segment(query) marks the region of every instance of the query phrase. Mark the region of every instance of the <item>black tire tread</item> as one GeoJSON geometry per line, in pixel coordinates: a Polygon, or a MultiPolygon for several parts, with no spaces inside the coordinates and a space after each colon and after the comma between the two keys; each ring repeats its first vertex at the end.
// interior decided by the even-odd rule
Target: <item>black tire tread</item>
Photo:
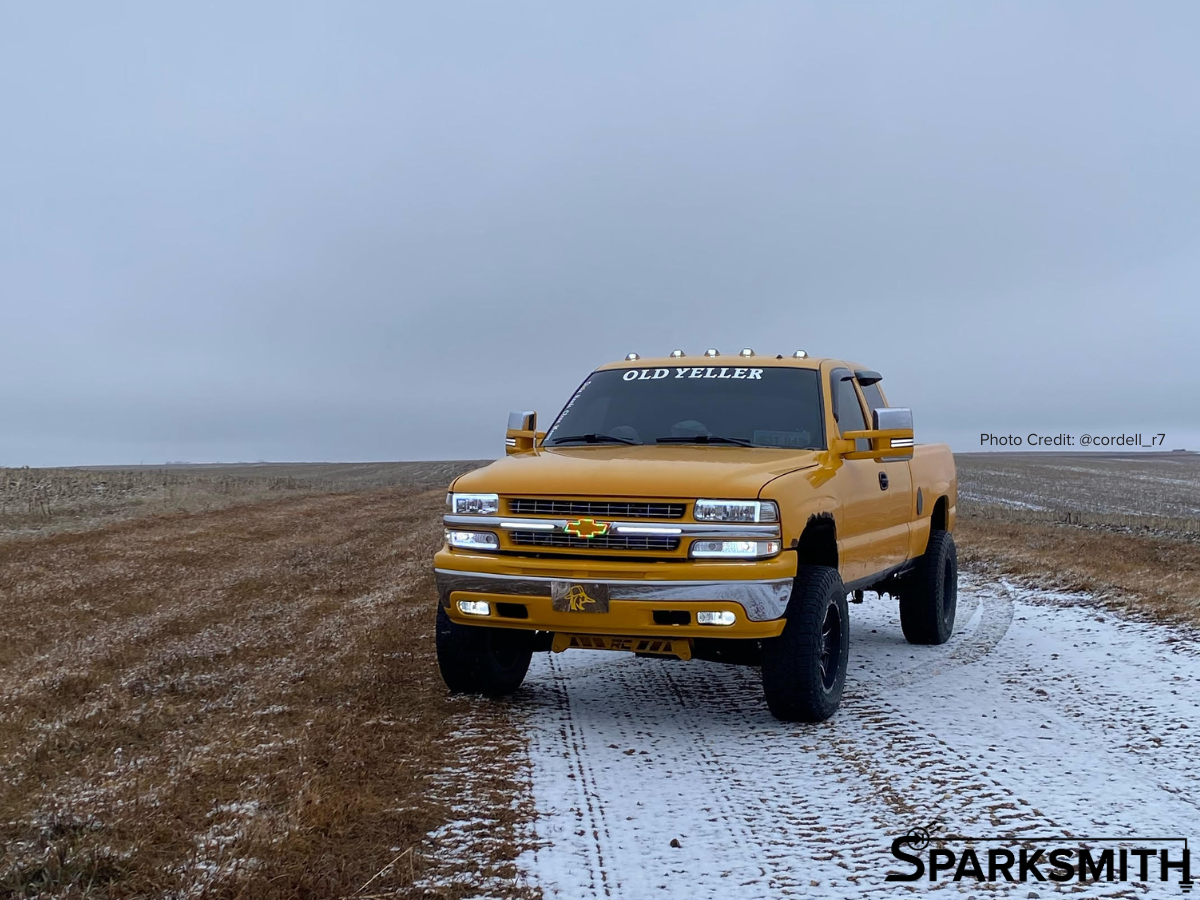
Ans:
{"type": "Polygon", "coordinates": [[[899,605],[902,630],[907,642],[918,645],[939,645],[948,641],[953,632],[956,595],[948,601],[952,607],[946,616],[943,575],[945,566],[952,566],[955,583],[957,579],[957,563],[956,548],[950,532],[937,530],[931,533],[926,552],[917,562],[916,568],[904,579],[899,592],[899,605]]]}
{"type": "Polygon", "coordinates": [[[525,632],[471,625],[459,625],[451,620],[443,607],[438,605],[436,627],[436,644],[439,669],[445,684],[452,693],[480,694],[491,697],[506,696],[516,691],[523,681],[532,657],[532,636],[525,632]],[[511,665],[503,665],[496,656],[496,644],[501,641],[510,643],[508,649],[517,655],[511,665]]]}
{"type": "Polygon", "coordinates": [[[804,566],[799,573],[785,614],[787,621],[782,635],[762,642],[762,668],[764,692],[769,709],[776,718],[784,721],[821,722],[833,714],[840,703],[848,661],[848,641],[849,621],[845,590],[837,569],[823,566],[804,566]],[[821,682],[819,672],[820,637],[826,611],[831,599],[839,604],[842,621],[841,671],[833,688],[827,691],[821,682]]]}

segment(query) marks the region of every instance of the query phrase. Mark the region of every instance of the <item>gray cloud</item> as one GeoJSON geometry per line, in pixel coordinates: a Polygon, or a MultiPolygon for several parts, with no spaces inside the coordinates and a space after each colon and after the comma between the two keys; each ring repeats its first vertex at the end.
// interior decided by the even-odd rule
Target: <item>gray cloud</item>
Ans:
{"type": "Polygon", "coordinates": [[[1198,12],[1191,4],[787,4],[365,5],[7,7],[0,14],[0,86],[4,123],[0,155],[0,370],[5,388],[0,464],[57,464],[176,459],[369,459],[478,456],[498,453],[506,410],[534,406],[549,418],[590,367],[629,351],[741,347],[847,356],[882,370],[891,399],[913,405],[921,438],[970,449],[981,431],[1168,431],[1172,445],[1200,444],[1192,400],[1200,386],[1190,346],[1200,329],[1200,152],[1198,12]]]}

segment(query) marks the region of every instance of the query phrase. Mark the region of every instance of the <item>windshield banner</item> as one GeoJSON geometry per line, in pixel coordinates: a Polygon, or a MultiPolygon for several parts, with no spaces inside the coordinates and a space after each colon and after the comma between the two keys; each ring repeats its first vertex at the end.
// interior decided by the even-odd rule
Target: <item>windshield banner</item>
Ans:
{"type": "Polygon", "coordinates": [[[763,368],[707,367],[672,367],[674,368],[632,369],[624,373],[622,377],[624,381],[658,380],[671,377],[674,371],[674,378],[734,379],[741,380],[762,380],[763,368]]]}

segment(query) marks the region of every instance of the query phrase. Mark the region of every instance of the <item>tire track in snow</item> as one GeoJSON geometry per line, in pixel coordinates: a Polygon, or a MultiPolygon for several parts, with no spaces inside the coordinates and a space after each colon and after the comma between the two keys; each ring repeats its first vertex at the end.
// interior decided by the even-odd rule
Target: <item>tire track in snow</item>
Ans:
{"type": "MultiPolygon", "coordinates": [[[[834,721],[817,727],[830,732],[814,747],[828,774],[846,786],[856,805],[882,829],[896,829],[898,824],[953,823],[961,834],[979,830],[977,806],[987,813],[988,825],[1013,834],[1062,831],[1056,824],[984,771],[965,763],[945,742],[877,696],[888,685],[913,682],[928,665],[906,666],[895,678],[868,677],[850,686],[841,712],[853,721],[834,721]],[[902,763],[885,770],[880,760],[902,763]]],[[[978,661],[996,646],[1013,620],[1013,605],[1007,596],[972,597],[964,604],[968,626],[956,638],[941,670],[978,661]]],[[[735,773],[713,787],[736,794],[734,801],[757,819],[785,822],[791,835],[807,841],[822,840],[821,818],[802,804],[798,808],[790,796],[759,797],[762,791],[747,791],[735,773]]],[[[848,869],[847,880],[857,881],[876,869],[879,861],[866,852],[847,855],[835,847],[824,857],[848,869]]],[[[736,693],[759,693],[758,673],[739,668],[722,684],[736,693]]],[[[667,676],[685,708],[701,709],[680,675],[667,676]]],[[[721,703],[724,708],[739,710],[737,702],[721,703]]],[[[878,850],[877,842],[871,847],[854,847],[855,851],[878,850]]],[[[706,685],[699,690],[712,693],[706,685]]]]}
{"type": "Polygon", "coordinates": [[[986,770],[966,762],[965,756],[933,732],[931,721],[920,721],[907,712],[920,702],[918,695],[900,689],[916,685],[934,675],[943,675],[986,658],[1002,640],[1013,623],[1014,607],[1010,591],[979,587],[964,578],[966,627],[946,645],[945,652],[933,647],[911,647],[923,661],[894,673],[877,671],[849,684],[839,715],[845,713],[855,724],[838,730],[832,739],[840,753],[897,814],[909,814],[913,825],[939,821],[943,830],[960,833],[999,828],[1013,835],[1066,831],[986,770]],[[900,769],[885,769],[878,764],[884,759],[905,763],[900,769]],[[932,666],[926,658],[935,656],[941,660],[932,666]]]}
{"type": "MultiPolygon", "coordinates": [[[[759,884],[781,896],[801,894],[811,881],[803,873],[818,863],[833,863],[849,879],[865,878],[877,863],[866,851],[878,847],[873,837],[843,848],[830,834],[826,816],[806,803],[805,791],[786,791],[771,797],[762,790],[763,775],[738,746],[732,754],[727,747],[715,747],[704,727],[717,714],[732,733],[748,733],[760,728],[785,741],[778,730],[792,728],[775,722],[761,709],[761,688],[757,670],[720,666],[689,666],[673,662],[615,659],[607,666],[589,665],[586,677],[606,696],[619,698],[641,711],[673,695],[680,711],[673,724],[685,739],[672,745],[676,760],[705,783],[706,810],[715,814],[710,822],[723,823],[725,848],[748,848],[756,857],[751,863],[729,869],[742,887],[759,884]],[[764,822],[772,822],[778,839],[763,838],[764,822]],[[751,711],[744,706],[747,697],[760,701],[751,711]],[[797,860],[797,855],[810,857],[807,865],[797,860]]],[[[871,791],[859,791],[855,805],[879,828],[896,828],[898,812],[908,821],[914,807],[901,801],[879,802],[897,794],[862,779],[876,771],[857,746],[846,752],[845,741],[835,741],[836,753],[816,742],[811,748],[840,782],[871,784],[871,791]]],[[[964,663],[985,654],[1001,636],[1012,613],[1008,607],[995,615],[967,617],[974,626],[958,639],[954,659],[964,663]]],[[[604,846],[607,829],[592,829],[602,836],[595,854],[600,860],[613,858],[615,851],[604,846]]],[[[769,754],[763,756],[770,780],[786,761],[769,754]]],[[[555,665],[556,681],[567,691],[561,667],[555,665]]],[[[574,760],[583,781],[587,760],[574,760]]],[[[583,806],[590,811],[601,798],[589,797],[583,806]]],[[[871,713],[879,722],[880,710],[871,713]]]]}
{"type": "Polygon", "coordinates": [[[1070,831],[1038,809],[992,767],[975,765],[966,754],[935,733],[938,704],[927,705],[925,721],[912,716],[912,712],[922,701],[916,692],[903,690],[935,676],[953,675],[953,670],[985,660],[1008,633],[1014,618],[1013,595],[1006,584],[999,589],[963,578],[966,627],[947,644],[944,655],[937,647],[914,647],[912,656],[943,657],[941,663],[907,666],[895,675],[877,671],[848,689],[840,711],[855,722],[838,730],[832,741],[861,777],[899,814],[907,813],[913,826],[936,821],[942,833],[1001,833],[1018,837],[1039,834],[1071,835],[1070,831]],[[900,767],[881,765],[884,760],[903,763],[900,767]]]}
{"type": "Polygon", "coordinates": [[[572,771],[568,777],[574,779],[578,788],[576,809],[582,830],[576,834],[583,837],[590,874],[588,886],[593,897],[613,897],[609,873],[606,868],[605,843],[609,835],[605,817],[603,800],[596,791],[594,774],[590,765],[585,731],[577,726],[572,714],[570,693],[564,680],[561,667],[552,656],[549,663],[553,676],[553,690],[558,702],[558,710],[561,722],[560,733],[572,771]]]}
{"type": "Polygon", "coordinates": [[[684,679],[677,665],[668,662],[657,665],[651,675],[680,704],[682,726],[689,736],[693,752],[703,768],[702,776],[714,806],[721,806],[723,819],[736,833],[735,846],[761,852],[760,874],[767,886],[785,896],[802,893],[806,883],[795,864],[796,848],[794,837],[800,835],[812,840],[820,840],[815,828],[818,818],[804,798],[795,798],[788,805],[785,818],[792,827],[786,829],[791,837],[786,843],[765,841],[755,828],[781,813],[760,790],[755,790],[755,768],[712,742],[702,726],[714,705],[726,711],[727,716],[737,718],[746,729],[753,723],[740,704],[748,691],[751,695],[762,690],[756,678],[751,685],[739,677],[745,670],[735,670],[730,677],[701,684],[700,692],[694,679],[684,679]]]}
{"type": "MultiPolygon", "coordinates": [[[[736,763],[725,758],[709,744],[695,720],[685,716],[679,719],[680,732],[688,738],[681,748],[677,761],[685,757],[693,763],[687,767],[696,773],[706,786],[710,805],[702,810],[715,816],[708,821],[720,825],[730,834],[732,845],[741,848],[756,844],[752,830],[746,822],[744,809],[738,809],[722,786],[731,777],[736,778],[736,763]]],[[[637,672],[627,665],[620,670],[621,687],[626,688],[641,703],[657,696],[675,696],[681,710],[690,711],[688,700],[671,680],[668,667],[673,663],[656,660],[652,665],[638,666],[637,672]]],[[[764,878],[777,887],[782,873],[769,870],[760,864],[757,873],[743,873],[742,878],[764,878]]]]}
{"type": "MultiPolygon", "coordinates": [[[[765,726],[760,711],[743,706],[746,696],[761,696],[761,684],[757,671],[738,667],[726,672],[718,690],[694,679],[684,679],[678,668],[665,672],[683,706],[701,722],[711,714],[714,699],[730,719],[734,731],[758,732],[764,743],[757,751],[757,764],[738,764],[741,751],[718,774],[711,787],[714,792],[726,794],[751,828],[750,846],[764,845],[763,823],[770,823],[764,856],[774,869],[773,885],[782,891],[781,896],[803,896],[810,893],[813,879],[804,874],[831,864],[849,881],[865,876],[870,868],[861,840],[847,844],[831,834],[825,805],[811,803],[812,778],[804,776],[776,791],[763,790],[789,763],[788,754],[779,752],[797,737],[812,739],[811,728],[775,722],[768,717],[765,726]]],[[[877,797],[858,797],[856,803],[859,814],[880,825],[886,818],[886,808],[877,797]]],[[[816,741],[807,748],[826,764],[826,775],[845,775],[816,741]]],[[[698,740],[707,741],[702,728],[698,740]]]]}
{"type": "Polygon", "coordinates": [[[1005,685],[1014,701],[1038,702],[1046,708],[1046,720],[1019,756],[1001,747],[998,751],[1008,766],[1049,793],[1071,778],[1083,778],[1092,786],[1104,784],[1093,803],[1106,811],[1101,824],[1135,830],[1146,822],[1127,813],[1139,806],[1140,796],[1158,794],[1156,822],[1185,832],[1200,810],[1200,768],[1195,764],[1200,736],[1200,657],[1192,635],[1171,635],[1161,626],[1122,619],[1106,611],[1078,604],[1087,599],[1076,595],[1046,595],[1001,582],[1009,595],[1038,604],[1030,608],[1053,618],[1057,627],[1052,634],[1027,635],[1026,617],[1021,618],[1015,644],[1024,651],[1000,654],[991,676],[1005,685]],[[1075,664],[1080,655],[1095,659],[1092,665],[1075,664]]]}
{"type": "MultiPolygon", "coordinates": [[[[939,820],[938,832],[1010,835],[1093,833],[1109,821],[1135,825],[1156,824],[1154,813],[1125,820],[1097,817],[1070,779],[1038,777],[1031,767],[1048,768],[1059,732],[1041,721],[1059,702],[1034,693],[1029,682],[1041,669],[1026,643],[1052,630],[1054,615],[1027,604],[1019,590],[963,579],[960,632],[944,647],[911,647],[903,641],[895,608],[883,601],[852,607],[851,669],[842,708],[831,721],[813,726],[778,723],[766,711],[757,670],[708,663],[643,660],[612,654],[579,652],[534,664],[522,704],[528,711],[541,847],[523,861],[548,898],[582,896],[736,898],[894,896],[897,887],[882,878],[898,866],[889,854],[890,840],[917,824],[939,820]],[[566,780],[571,807],[564,811],[557,792],[566,780]],[[548,728],[563,731],[553,746],[545,741],[548,728]],[[552,704],[544,694],[548,688],[562,697],[552,704]]],[[[1095,666],[1073,659],[1061,664],[1079,677],[1063,678],[1047,667],[1045,676],[1079,688],[1085,704],[1120,685],[1088,686],[1095,666]]],[[[1200,732],[1182,727],[1160,746],[1194,757],[1200,732]]],[[[1024,897],[1030,885],[970,886],[973,890],[1024,897]]],[[[1089,885],[1091,896],[1128,896],[1130,887],[1089,885]]],[[[958,891],[951,883],[925,884],[922,889],[958,891]]],[[[1194,684],[1200,687],[1200,665],[1193,659],[1194,684]]],[[[1142,809],[1156,810],[1165,790],[1142,809]]],[[[1120,759],[1104,760],[1108,777],[1120,759]]],[[[1038,884],[1043,897],[1060,887],[1038,884]]]]}

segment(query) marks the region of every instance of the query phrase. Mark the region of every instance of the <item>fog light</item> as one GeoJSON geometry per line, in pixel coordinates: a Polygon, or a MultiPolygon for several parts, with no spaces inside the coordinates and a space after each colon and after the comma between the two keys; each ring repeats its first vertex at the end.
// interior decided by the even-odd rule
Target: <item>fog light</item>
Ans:
{"type": "Polygon", "coordinates": [[[498,537],[492,532],[475,532],[446,530],[445,537],[447,542],[451,547],[463,549],[490,550],[498,550],[498,537]]]}
{"type": "Polygon", "coordinates": [[[736,616],[732,611],[724,610],[719,611],[701,611],[697,613],[697,623],[702,625],[729,626],[735,624],[736,616]]]}
{"type": "Polygon", "coordinates": [[[485,601],[465,600],[459,600],[457,604],[459,611],[467,615],[482,616],[486,616],[490,615],[490,607],[489,603],[485,601]]]}

